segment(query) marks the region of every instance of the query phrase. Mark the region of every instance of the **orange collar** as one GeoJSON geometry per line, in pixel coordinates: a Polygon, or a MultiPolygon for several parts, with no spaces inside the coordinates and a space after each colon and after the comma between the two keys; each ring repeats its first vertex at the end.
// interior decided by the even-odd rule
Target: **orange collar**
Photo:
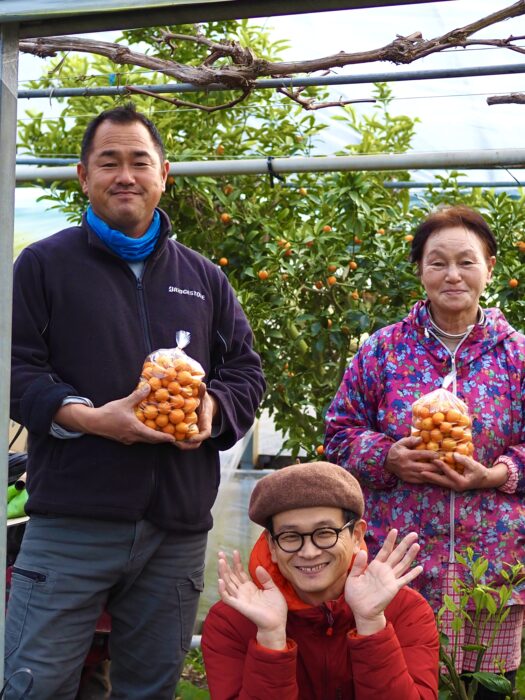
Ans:
{"type": "MultiPolygon", "coordinates": [[[[284,596],[289,610],[300,610],[312,608],[313,606],[301,600],[290,582],[283,576],[278,567],[272,560],[270,551],[266,536],[266,531],[263,531],[256,542],[252,550],[249,563],[249,572],[253,581],[258,587],[262,588],[255,573],[257,566],[262,566],[270,575],[273,580],[284,596]]],[[[354,555],[351,560],[348,568],[349,572],[352,567],[355,555],[354,555]]],[[[366,543],[362,542],[361,549],[367,551],[366,543]]]]}

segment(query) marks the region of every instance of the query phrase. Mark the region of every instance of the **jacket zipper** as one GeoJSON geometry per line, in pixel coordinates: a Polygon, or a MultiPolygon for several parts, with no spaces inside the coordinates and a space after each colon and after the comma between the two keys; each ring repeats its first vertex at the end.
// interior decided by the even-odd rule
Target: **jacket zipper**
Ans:
{"type": "MultiPolygon", "coordinates": [[[[325,602],[322,606],[324,613],[326,619],[327,627],[325,631],[325,635],[329,637],[333,635],[334,616],[331,610],[325,602]]],[[[330,697],[332,692],[330,682],[330,677],[328,671],[327,661],[326,659],[327,653],[325,650],[324,659],[324,669],[323,667],[324,684],[327,694],[330,687],[330,697]]]]}
{"type": "MultiPolygon", "coordinates": [[[[451,370],[447,376],[451,376],[452,380],[452,391],[453,395],[457,396],[457,376],[456,355],[462,344],[466,341],[473,329],[473,325],[468,332],[458,344],[453,353],[432,330],[425,328],[425,336],[428,338],[431,334],[447,351],[451,358],[451,370]]],[[[451,564],[455,562],[455,491],[451,490],[450,495],[449,522],[450,543],[448,563],[451,564]]]]}
{"type": "Polygon", "coordinates": [[[325,607],[325,614],[328,627],[327,628],[325,634],[327,636],[331,636],[333,635],[333,631],[334,617],[332,612],[329,607],[325,604],[324,609],[325,607]]]}
{"type": "Polygon", "coordinates": [[[144,286],[142,282],[143,277],[136,278],[136,285],[139,307],[139,315],[147,354],[151,353],[153,349],[149,329],[148,319],[144,297],[144,286]]]}
{"type": "MultiPolygon", "coordinates": [[[[146,350],[146,354],[150,354],[153,350],[149,327],[148,318],[144,296],[144,286],[142,282],[147,263],[146,261],[140,277],[135,277],[139,308],[139,316],[143,334],[146,350]]],[[[152,464],[151,481],[151,495],[149,499],[150,504],[156,489],[156,463],[152,464]]]]}

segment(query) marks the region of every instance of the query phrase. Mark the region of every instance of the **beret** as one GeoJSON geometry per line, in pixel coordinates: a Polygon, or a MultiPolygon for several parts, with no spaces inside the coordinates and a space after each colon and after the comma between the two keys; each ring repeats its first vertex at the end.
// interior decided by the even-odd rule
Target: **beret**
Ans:
{"type": "Polygon", "coordinates": [[[310,462],[312,463],[296,464],[279,469],[258,481],[251,495],[249,506],[249,516],[252,521],[266,527],[268,519],[278,513],[299,508],[323,506],[340,508],[354,512],[361,518],[364,511],[364,501],[362,491],[358,481],[342,467],[326,462],[310,462]]]}

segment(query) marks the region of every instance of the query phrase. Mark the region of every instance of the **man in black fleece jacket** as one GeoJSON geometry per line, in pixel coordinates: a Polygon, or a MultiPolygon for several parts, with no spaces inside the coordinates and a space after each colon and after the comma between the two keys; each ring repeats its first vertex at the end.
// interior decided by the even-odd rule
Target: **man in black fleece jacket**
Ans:
{"type": "MultiPolygon", "coordinates": [[[[220,477],[218,451],[232,446],[251,426],[265,386],[258,355],[253,350],[250,326],[223,272],[208,260],[172,238],[168,217],[157,207],[170,169],[156,126],[128,105],[103,112],[87,126],[77,175],[90,204],[80,226],[69,228],[25,248],[15,263],[11,416],[28,428],[28,500],[26,510],[31,515],[13,574],[6,625],[6,678],[19,667],[31,668],[35,683],[29,697],[38,700],[69,700],[75,697],[80,673],[98,617],[105,606],[111,614],[112,698],[131,700],[171,700],[191,637],[203,575],[206,540],[220,477]],[[156,349],[174,347],[180,329],[192,334],[187,353],[204,367],[206,390],[199,405],[198,433],[182,443],[169,434],[152,430],[136,419],[134,408],[148,391],[135,389],[145,356],[156,349]]],[[[16,675],[12,683],[11,698],[17,698],[16,675]]]]}

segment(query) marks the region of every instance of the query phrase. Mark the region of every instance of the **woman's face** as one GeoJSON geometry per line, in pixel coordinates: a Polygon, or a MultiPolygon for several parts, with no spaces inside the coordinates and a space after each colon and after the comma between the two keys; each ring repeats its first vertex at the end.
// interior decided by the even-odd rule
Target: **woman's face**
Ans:
{"type": "Polygon", "coordinates": [[[495,262],[495,256],[490,257],[482,240],[477,234],[459,225],[438,230],[430,235],[424,247],[419,269],[420,277],[433,310],[442,316],[451,316],[466,315],[477,312],[480,297],[486,285],[491,278],[495,262]]]}

